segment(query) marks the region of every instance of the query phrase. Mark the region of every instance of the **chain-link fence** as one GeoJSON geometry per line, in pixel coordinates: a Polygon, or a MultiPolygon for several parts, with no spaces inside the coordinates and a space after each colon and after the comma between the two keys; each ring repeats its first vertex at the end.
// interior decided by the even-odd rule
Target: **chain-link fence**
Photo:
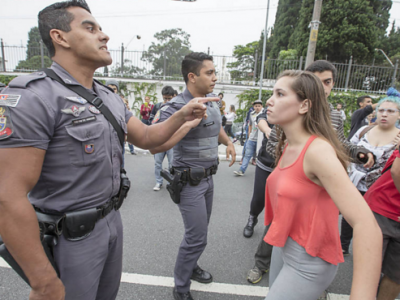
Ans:
{"type": "MultiPolygon", "coordinates": [[[[180,71],[180,65],[183,57],[169,56],[162,53],[156,57],[151,56],[145,51],[127,51],[122,47],[118,50],[109,50],[113,60],[111,65],[97,70],[95,76],[142,79],[183,81],[180,71]]],[[[361,65],[352,64],[352,57],[345,63],[333,63],[338,71],[334,89],[341,90],[365,91],[371,93],[383,93],[390,87],[400,81],[400,75],[397,71],[398,62],[393,67],[361,65]]],[[[255,86],[259,85],[261,65],[261,59],[257,55],[243,58],[239,61],[234,57],[228,56],[213,55],[219,83],[237,85],[255,86]]],[[[40,43],[40,47],[6,46],[1,42],[0,72],[31,72],[41,68],[51,66],[51,61],[46,48],[40,43]]],[[[263,81],[263,87],[273,87],[276,78],[282,70],[297,69],[304,70],[306,60],[301,57],[296,60],[289,60],[267,59],[264,64],[263,81]]]]}

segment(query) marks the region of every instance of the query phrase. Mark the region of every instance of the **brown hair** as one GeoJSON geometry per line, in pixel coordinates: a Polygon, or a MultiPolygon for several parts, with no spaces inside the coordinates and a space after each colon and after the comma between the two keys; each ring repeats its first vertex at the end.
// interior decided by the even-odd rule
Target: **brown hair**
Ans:
{"type": "MultiPolygon", "coordinates": [[[[342,145],[338,139],[337,135],[332,126],[330,115],[330,108],[325,96],[324,88],[320,79],[312,73],[307,71],[288,70],[281,73],[277,78],[288,77],[293,79],[291,86],[291,88],[297,95],[299,101],[302,101],[306,99],[310,102],[309,109],[303,119],[303,125],[306,131],[323,139],[330,143],[335,150],[338,158],[342,165],[346,170],[349,159],[342,145]]],[[[285,134],[281,128],[277,126],[278,145],[276,149],[276,166],[282,154],[286,138],[285,134]]]]}

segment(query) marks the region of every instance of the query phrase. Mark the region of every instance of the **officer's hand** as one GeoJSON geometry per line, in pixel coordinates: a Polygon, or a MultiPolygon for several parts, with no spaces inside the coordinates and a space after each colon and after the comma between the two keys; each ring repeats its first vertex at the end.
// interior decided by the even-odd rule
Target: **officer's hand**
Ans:
{"type": "MultiPolygon", "coordinates": [[[[363,165],[365,169],[366,168],[371,168],[374,164],[375,163],[374,158],[372,153],[368,153],[368,155],[367,153],[368,159],[367,163],[363,165]]],[[[365,156],[365,154],[360,153],[359,156],[360,159],[363,159],[365,156]]]]}
{"type": "Polygon", "coordinates": [[[191,121],[187,121],[186,124],[185,122],[183,126],[186,126],[190,128],[191,129],[197,127],[202,120],[203,119],[195,119],[191,121]]]}
{"type": "Polygon", "coordinates": [[[207,107],[203,104],[210,101],[215,102],[219,101],[219,97],[206,97],[202,98],[198,97],[193,99],[180,109],[180,113],[182,113],[185,120],[186,121],[191,121],[195,119],[202,119],[203,117],[207,117],[206,111],[207,107]]]}
{"type": "Polygon", "coordinates": [[[57,277],[52,280],[49,280],[49,282],[39,287],[33,288],[32,289],[29,296],[29,300],[64,300],[65,298],[65,289],[63,284],[60,279],[57,277]]]}
{"type": "Polygon", "coordinates": [[[226,158],[228,161],[230,156],[231,158],[231,163],[229,165],[230,168],[235,162],[236,160],[236,152],[234,146],[232,142],[230,142],[227,147],[226,150],[226,158]]]}

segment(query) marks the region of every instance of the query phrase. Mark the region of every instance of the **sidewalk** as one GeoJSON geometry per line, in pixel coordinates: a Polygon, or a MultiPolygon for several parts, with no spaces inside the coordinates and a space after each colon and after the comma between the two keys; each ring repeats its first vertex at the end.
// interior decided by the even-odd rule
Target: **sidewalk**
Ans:
{"type": "MultiPolygon", "coordinates": [[[[243,146],[241,146],[239,141],[237,141],[234,145],[236,153],[236,162],[241,162],[239,161],[243,158],[242,157],[243,146]]],[[[226,161],[226,146],[222,144],[218,147],[218,153],[220,161],[226,161]]],[[[151,155],[151,153],[147,150],[145,150],[135,146],[134,149],[135,153],[143,155],[151,155]]],[[[130,151],[127,144],[126,142],[125,149],[126,153],[130,153],[128,152],[130,151]]]]}

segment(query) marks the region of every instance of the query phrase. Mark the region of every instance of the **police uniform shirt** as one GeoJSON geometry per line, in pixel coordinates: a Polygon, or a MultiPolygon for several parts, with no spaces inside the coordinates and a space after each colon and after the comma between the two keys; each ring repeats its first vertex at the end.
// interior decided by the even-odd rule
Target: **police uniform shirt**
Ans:
{"type": "MultiPolygon", "coordinates": [[[[35,147],[46,151],[41,173],[39,180],[28,196],[31,203],[44,210],[53,211],[70,211],[96,207],[103,204],[118,193],[120,182],[120,170],[122,162],[122,148],[116,132],[112,126],[96,108],[71,90],[48,77],[42,72],[37,72],[32,74],[14,79],[0,96],[0,148],[25,147],[35,147]]],[[[132,117],[132,113],[128,110],[119,96],[98,82],[94,81],[91,93],[102,99],[126,133],[128,120],[132,117]]],[[[59,77],[68,85],[80,85],[72,76],[57,63],[53,63],[52,68],[59,77]]]]}
{"type": "MultiPolygon", "coordinates": [[[[204,117],[197,127],[191,129],[184,138],[188,140],[195,140],[200,137],[209,136],[218,136],[221,126],[221,118],[218,106],[215,102],[208,102],[204,104],[207,106],[207,113],[208,117],[206,120],[204,117]]],[[[217,164],[218,152],[218,138],[212,139],[212,143],[215,143],[215,159],[211,161],[203,159],[194,159],[196,158],[189,159],[190,153],[185,153],[181,151],[183,147],[180,147],[180,143],[174,146],[174,153],[172,167],[201,167],[208,168],[216,164],[217,164]]],[[[177,111],[181,109],[183,106],[194,98],[186,88],[185,91],[163,105],[155,117],[153,123],[159,123],[165,121],[177,111]]],[[[215,97],[215,94],[207,94],[206,97],[215,97]]],[[[203,146],[207,147],[209,145],[199,145],[199,148],[203,146]]]]}

